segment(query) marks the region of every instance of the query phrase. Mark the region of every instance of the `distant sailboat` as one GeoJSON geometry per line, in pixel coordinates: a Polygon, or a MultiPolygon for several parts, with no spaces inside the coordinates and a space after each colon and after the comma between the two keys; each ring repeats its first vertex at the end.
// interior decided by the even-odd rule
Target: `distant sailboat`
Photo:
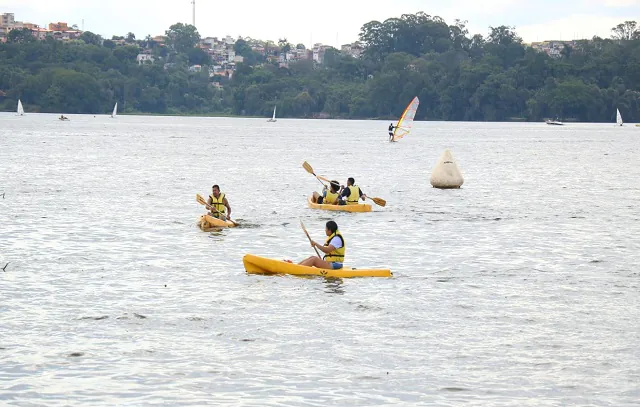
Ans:
{"type": "Polygon", "coordinates": [[[17,111],[17,115],[20,116],[24,116],[25,114],[23,107],[23,106],[20,99],[18,100],[17,111]]]}
{"type": "Polygon", "coordinates": [[[272,118],[267,121],[270,122],[275,122],[277,121],[275,117],[276,117],[276,107],[278,106],[274,106],[273,114],[272,118]]]}
{"type": "Polygon", "coordinates": [[[623,126],[623,121],[619,109],[617,109],[616,125],[619,126],[623,126]]]}
{"type": "Polygon", "coordinates": [[[117,111],[118,103],[116,102],[112,113],[111,116],[111,118],[115,118],[117,115],[117,111]]]}
{"type": "Polygon", "coordinates": [[[564,123],[556,119],[557,120],[546,120],[546,123],[549,125],[564,125],[564,123]]]}

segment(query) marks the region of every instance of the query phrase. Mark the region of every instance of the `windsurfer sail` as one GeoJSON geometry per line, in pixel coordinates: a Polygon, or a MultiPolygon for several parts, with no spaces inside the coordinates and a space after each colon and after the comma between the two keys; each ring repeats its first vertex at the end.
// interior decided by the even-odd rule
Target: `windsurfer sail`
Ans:
{"type": "Polygon", "coordinates": [[[403,113],[394,129],[393,134],[390,141],[397,141],[407,135],[411,130],[415,115],[419,105],[419,100],[416,95],[406,108],[403,113]]]}
{"type": "Polygon", "coordinates": [[[619,126],[623,126],[623,122],[621,114],[619,110],[620,109],[617,109],[616,124],[619,126]]]}

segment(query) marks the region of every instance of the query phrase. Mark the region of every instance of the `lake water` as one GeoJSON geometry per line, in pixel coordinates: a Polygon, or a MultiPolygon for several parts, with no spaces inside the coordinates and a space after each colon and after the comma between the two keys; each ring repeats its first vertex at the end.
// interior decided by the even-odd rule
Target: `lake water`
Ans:
{"type": "Polygon", "coordinates": [[[387,143],[387,122],[242,119],[217,118],[70,116],[71,122],[59,122],[54,114],[19,116],[0,114],[0,194],[0,268],[0,277],[0,404],[30,406],[94,405],[300,405],[637,406],[640,395],[640,128],[607,124],[573,124],[559,127],[536,123],[511,124],[422,122],[400,143],[387,143]],[[325,221],[335,219],[346,239],[348,267],[391,267],[393,278],[329,280],[286,276],[258,276],[245,273],[241,259],[245,253],[297,261],[314,254],[298,222],[303,219],[313,239],[323,240],[325,221]],[[321,185],[301,167],[306,159],[318,173],[343,182],[352,175],[366,194],[387,199],[387,206],[362,215],[309,210],[304,199],[321,185]],[[196,192],[206,196],[214,183],[220,184],[241,227],[205,234],[194,225],[203,208],[195,200],[196,192]],[[460,190],[437,190],[429,185],[430,172],[445,148],[450,148],[466,179],[460,190]]]}

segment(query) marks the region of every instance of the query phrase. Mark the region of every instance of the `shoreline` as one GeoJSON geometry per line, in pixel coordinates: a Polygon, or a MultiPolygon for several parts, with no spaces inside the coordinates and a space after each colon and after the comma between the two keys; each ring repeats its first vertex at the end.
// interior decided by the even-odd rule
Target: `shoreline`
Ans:
{"type": "MultiPolygon", "coordinates": [[[[234,118],[257,119],[263,119],[267,120],[271,118],[267,116],[249,116],[220,113],[157,113],[135,112],[128,112],[126,113],[118,113],[118,116],[138,116],[161,117],[190,117],[213,118],[234,118]]],[[[323,117],[285,117],[275,118],[278,120],[334,120],[357,121],[386,121],[397,122],[398,118],[386,117],[360,118],[330,117],[325,116],[323,117]]],[[[544,118],[534,121],[524,118],[509,118],[511,119],[499,121],[465,121],[428,119],[426,120],[415,120],[415,122],[439,122],[472,123],[543,123],[550,119],[544,118]]],[[[103,116],[110,117],[109,113],[96,114],[86,113],[64,113],[66,115],[83,116],[103,116]]],[[[607,122],[584,122],[573,119],[566,119],[562,121],[567,124],[609,123],[607,122]]],[[[63,113],[57,112],[25,112],[25,115],[34,114],[38,114],[59,115],[63,113]]],[[[2,113],[16,113],[13,111],[3,111],[2,113]]]]}

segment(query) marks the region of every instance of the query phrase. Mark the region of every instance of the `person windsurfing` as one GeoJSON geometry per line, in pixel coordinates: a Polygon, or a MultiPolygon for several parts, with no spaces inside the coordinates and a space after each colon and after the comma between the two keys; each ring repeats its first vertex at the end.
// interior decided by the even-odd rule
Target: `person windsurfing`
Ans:
{"type": "Polygon", "coordinates": [[[389,141],[393,141],[393,137],[394,133],[393,130],[398,126],[394,126],[393,123],[390,123],[390,125],[388,129],[389,133],[389,141]]]}

